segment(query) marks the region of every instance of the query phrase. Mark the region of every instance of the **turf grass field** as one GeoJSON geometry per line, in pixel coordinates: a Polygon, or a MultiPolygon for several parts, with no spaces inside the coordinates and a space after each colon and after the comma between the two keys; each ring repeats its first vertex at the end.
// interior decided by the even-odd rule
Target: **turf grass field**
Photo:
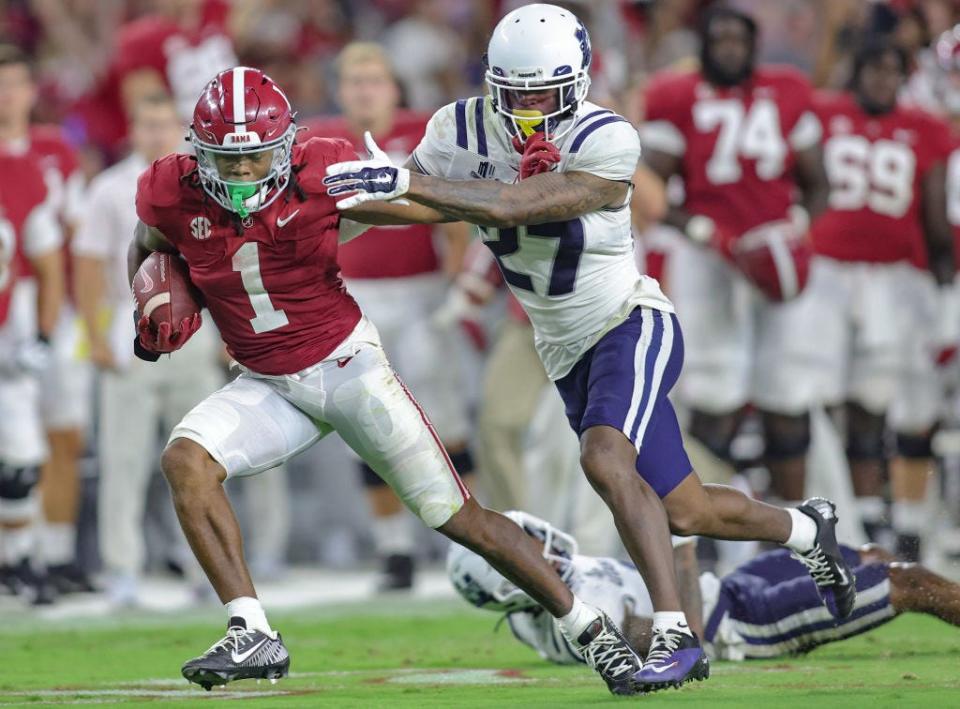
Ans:
{"type": "Polygon", "coordinates": [[[292,656],[292,676],[277,683],[244,681],[208,693],[180,678],[179,664],[212,644],[222,630],[220,613],[126,614],[110,618],[53,623],[25,617],[7,622],[0,634],[0,706],[147,704],[187,706],[216,705],[278,707],[320,706],[347,707],[598,706],[637,701],[650,705],[732,707],[960,707],[960,631],[928,617],[906,616],[870,634],[818,649],[809,655],[780,660],[713,664],[711,680],[640,698],[614,698],[588,668],[551,666],[514,640],[505,624],[495,633],[496,616],[464,607],[458,600],[349,604],[271,614],[271,623],[281,631],[292,656]]]}

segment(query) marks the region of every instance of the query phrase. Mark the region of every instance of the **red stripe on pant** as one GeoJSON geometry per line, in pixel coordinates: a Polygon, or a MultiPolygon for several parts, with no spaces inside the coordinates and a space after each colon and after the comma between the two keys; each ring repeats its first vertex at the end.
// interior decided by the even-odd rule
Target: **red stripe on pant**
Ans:
{"type": "Polygon", "coordinates": [[[471,496],[469,491],[462,481],[445,448],[438,436],[433,425],[420,405],[394,369],[393,374],[399,384],[409,399],[415,406],[431,435],[441,452],[448,467],[451,472],[464,500],[468,500],[471,496]]]}

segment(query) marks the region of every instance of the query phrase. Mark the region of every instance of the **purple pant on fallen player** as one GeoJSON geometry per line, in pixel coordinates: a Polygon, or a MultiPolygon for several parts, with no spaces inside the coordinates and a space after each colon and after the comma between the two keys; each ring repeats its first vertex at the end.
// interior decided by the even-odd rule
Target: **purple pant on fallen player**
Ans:
{"type": "Polygon", "coordinates": [[[851,616],[842,620],[835,619],[823,605],[820,595],[806,568],[784,549],[765,552],[722,578],[720,592],[716,605],[705,620],[705,642],[714,642],[721,623],[725,620],[740,639],[739,650],[745,658],[773,657],[807,651],[819,645],[853,636],[876,627],[892,619],[896,614],[890,602],[889,566],[882,563],[863,564],[857,550],[841,545],[841,552],[856,576],[857,600],[851,616]]]}
{"type": "Polygon", "coordinates": [[[666,496],[693,470],[684,448],[679,425],[672,405],[667,396],[676,382],[682,368],[684,352],[681,328],[675,315],[639,306],[631,314],[628,319],[602,337],[556,385],[564,401],[569,422],[578,436],[592,426],[605,425],[621,430],[638,450],[636,470],[661,498],[666,496]]]}

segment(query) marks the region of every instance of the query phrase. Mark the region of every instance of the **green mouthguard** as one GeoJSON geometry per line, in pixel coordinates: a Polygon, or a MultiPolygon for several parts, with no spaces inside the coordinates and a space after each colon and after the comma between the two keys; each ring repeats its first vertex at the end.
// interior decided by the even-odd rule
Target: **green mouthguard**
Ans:
{"type": "Polygon", "coordinates": [[[234,210],[241,218],[245,218],[250,214],[245,205],[245,200],[251,197],[256,193],[257,189],[255,185],[231,184],[227,186],[227,188],[234,210]]]}

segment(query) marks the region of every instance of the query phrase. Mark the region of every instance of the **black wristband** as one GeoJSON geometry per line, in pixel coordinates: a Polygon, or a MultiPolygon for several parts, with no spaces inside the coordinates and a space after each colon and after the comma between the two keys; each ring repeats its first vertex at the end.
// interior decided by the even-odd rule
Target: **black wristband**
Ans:
{"type": "Polygon", "coordinates": [[[144,361],[151,362],[155,362],[160,358],[160,353],[154,352],[143,347],[138,336],[134,339],[134,353],[136,357],[144,361]]]}

